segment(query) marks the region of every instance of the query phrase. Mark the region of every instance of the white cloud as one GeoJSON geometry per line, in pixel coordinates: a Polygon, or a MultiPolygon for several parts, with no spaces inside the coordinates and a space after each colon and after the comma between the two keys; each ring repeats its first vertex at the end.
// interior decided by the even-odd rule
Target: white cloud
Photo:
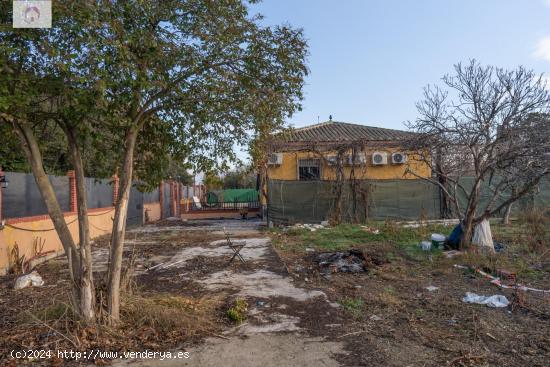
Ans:
{"type": "Polygon", "coordinates": [[[550,37],[545,37],[541,39],[540,39],[534,52],[533,55],[535,58],[547,61],[550,61],[550,37]]]}

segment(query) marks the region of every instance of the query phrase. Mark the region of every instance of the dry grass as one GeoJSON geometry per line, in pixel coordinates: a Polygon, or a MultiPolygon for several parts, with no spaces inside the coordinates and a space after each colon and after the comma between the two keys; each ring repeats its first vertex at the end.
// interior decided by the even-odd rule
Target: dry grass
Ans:
{"type": "Polygon", "coordinates": [[[550,236],[550,231],[546,230],[550,227],[550,217],[546,215],[542,210],[530,210],[519,215],[519,222],[524,226],[527,237],[527,243],[528,249],[532,252],[544,253],[550,246],[549,242],[550,236]]]}
{"type": "MultiPolygon", "coordinates": [[[[141,348],[152,348],[163,350],[171,348],[195,337],[215,335],[220,326],[217,316],[221,301],[214,298],[190,298],[165,294],[157,294],[150,296],[138,294],[123,294],[121,306],[121,324],[116,327],[109,327],[101,324],[87,325],[80,321],[71,305],[55,299],[48,305],[19,313],[17,324],[9,335],[10,341],[20,345],[23,341],[28,346],[34,346],[76,349],[81,350],[97,348],[108,350],[123,350],[141,348]],[[47,341],[42,339],[44,335],[48,335],[47,341]]],[[[66,295],[59,299],[67,299],[66,295]]]]}
{"type": "MultiPolygon", "coordinates": [[[[538,284],[543,287],[547,287],[545,280],[550,270],[550,233],[547,229],[550,225],[550,218],[541,211],[534,211],[520,213],[517,220],[506,226],[496,221],[490,224],[494,241],[505,245],[504,251],[493,255],[481,256],[474,252],[467,252],[460,259],[464,264],[484,270],[489,273],[496,275],[498,271],[504,269],[516,273],[518,281],[538,284]]],[[[455,262],[459,259],[455,257],[454,261],[446,261],[450,263],[455,262]]]]}
{"type": "Polygon", "coordinates": [[[399,298],[399,297],[393,294],[386,291],[381,293],[380,292],[378,299],[381,304],[385,307],[394,308],[392,307],[397,307],[401,306],[402,302],[399,298]]]}
{"type": "Polygon", "coordinates": [[[9,267],[11,273],[14,274],[23,274],[23,267],[25,259],[25,255],[20,255],[19,247],[17,243],[17,241],[12,247],[8,254],[8,269],[9,267]]]}
{"type": "Polygon", "coordinates": [[[127,296],[121,307],[124,323],[133,328],[151,327],[158,330],[171,331],[180,331],[189,336],[201,334],[206,334],[212,331],[216,328],[216,309],[220,306],[220,301],[213,297],[197,299],[167,294],[157,294],[150,297],[146,297],[139,295],[135,295],[127,296]]]}

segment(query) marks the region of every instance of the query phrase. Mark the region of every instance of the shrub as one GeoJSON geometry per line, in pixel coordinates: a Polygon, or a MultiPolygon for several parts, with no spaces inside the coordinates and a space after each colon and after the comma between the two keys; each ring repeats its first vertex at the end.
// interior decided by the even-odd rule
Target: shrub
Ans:
{"type": "Polygon", "coordinates": [[[237,324],[241,324],[245,319],[246,321],[246,313],[248,309],[248,304],[245,299],[239,298],[234,301],[234,302],[233,306],[228,309],[226,314],[229,319],[233,322],[237,324]]]}

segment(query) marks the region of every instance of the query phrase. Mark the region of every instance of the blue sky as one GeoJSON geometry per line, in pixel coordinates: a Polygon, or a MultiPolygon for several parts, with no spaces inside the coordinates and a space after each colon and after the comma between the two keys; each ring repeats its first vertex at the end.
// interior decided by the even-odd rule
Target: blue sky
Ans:
{"type": "Polygon", "coordinates": [[[266,0],[252,7],[252,12],[264,14],[266,24],[286,23],[303,28],[310,47],[309,63],[310,75],[307,79],[303,109],[288,121],[297,127],[317,123],[317,115],[324,122],[331,113],[335,120],[404,130],[403,122],[416,118],[415,102],[421,98],[422,88],[427,84],[439,83],[442,76],[452,71],[453,64],[476,57],[481,63],[511,68],[521,64],[550,76],[550,0],[291,0],[266,0]]]}

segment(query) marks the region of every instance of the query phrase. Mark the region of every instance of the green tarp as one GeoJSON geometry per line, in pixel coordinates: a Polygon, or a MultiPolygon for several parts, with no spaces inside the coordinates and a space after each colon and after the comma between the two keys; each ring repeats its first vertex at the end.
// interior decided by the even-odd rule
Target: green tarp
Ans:
{"type": "Polygon", "coordinates": [[[259,194],[257,190],[253,189],[226,189],[224,190],[213,190],[207,193],[207,203],[212,204],[220,202],[227,203],[233,203],[256,202],[259,200],[259,194]]]}

